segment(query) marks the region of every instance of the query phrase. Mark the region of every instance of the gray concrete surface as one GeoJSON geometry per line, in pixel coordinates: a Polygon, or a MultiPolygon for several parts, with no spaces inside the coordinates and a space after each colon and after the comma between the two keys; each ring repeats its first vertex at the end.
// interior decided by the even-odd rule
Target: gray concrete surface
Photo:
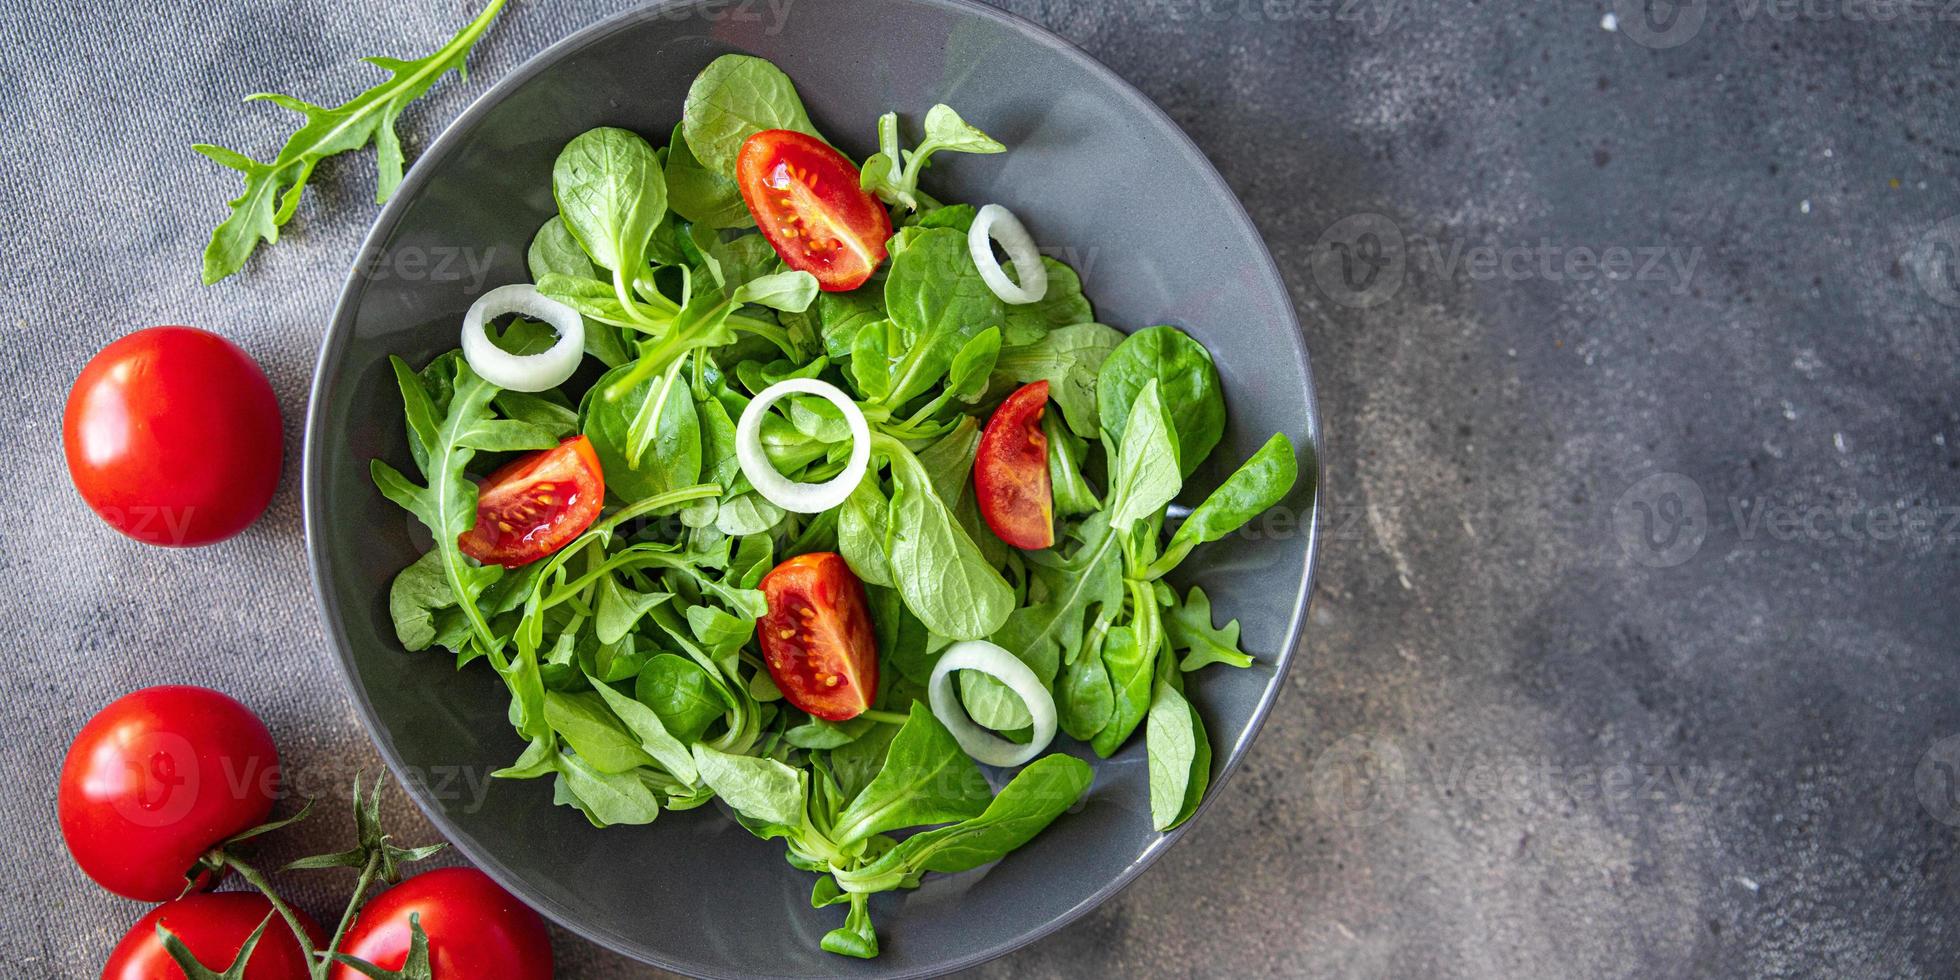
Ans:
{"type": "MultiPolygon", "coordinates": [[[[1960,216],[1960,137],[1951,112],[1960,75],[1960,23],[1934,7],[1691,1],[1669,25],[1596,3],[1154,0],[1138,4],[1012,3],[1109,64],[1169,111],[1213,158],[1268,237],[1306,322],[1326,419],[1328,533],[1307,653],[1246,766],[1187,840],[1118,899],[1057,936],[976,972],[985,976],[1953,976],[1960,938],[1960,709],[1960,216]]],[[[200,288],[195,257],[234,180],[186,149],[197,138],[268,155],[287,120],[235,98],[265,88],[332,102],[370,80],[356,55],[423,52],[464,18],[465,3],[38,4],[0,3],[0,100],[12,125],[0,153],[6,337],[0,429],[12,449],[0,533],[6,615],[0,851],[8,855],[0,964],[6,976],[87,977],[140,908],[91,887],[62,854],[53,818],[54,773],[68,738],[100,704],[144,683],[218,680],[268,718],[303,790],[328,796],[374,757],[323,650],[302,561],[295,442],[317,338],[373,209],[368,155],[327,165],[287,237],[233,283],[200,288]],[[209,550],[165,553],[119,540],[87,515],[58,464],[60,401],[88,354],[130,328],[185,321],[228,333],[262,361],[279,390],[294,445],[273,511],[243,537],[209,550]]],[[[515,5],[480,47],[470,84],[447,82],[404,120],[413,147],[514,64],[615,5],[579,0],[515,5]]],[[[563,976],[613,979],[645,972],[561,935],[563,976]]],[[[324,916],[345,884],[329,880],[298,895],[324,916]]],[[[323,819],[304,846],[338,846],[345,830],[323,819]]],[[[409,840],[427,829],[398,799],[393,815],[409,840]]],[[[756,12],[837,16],[813,0],[756,12]]]]}

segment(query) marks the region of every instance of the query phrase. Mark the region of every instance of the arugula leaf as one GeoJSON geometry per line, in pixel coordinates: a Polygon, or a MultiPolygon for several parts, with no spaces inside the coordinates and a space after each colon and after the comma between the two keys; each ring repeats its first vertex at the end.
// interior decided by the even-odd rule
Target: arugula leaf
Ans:
{"type": "Polygon", "coordinates": [[[1102,364],[1097,383],[1097,406],[1103,433],[1121,441],[1132,405],[1147,381],[1157,380],[1162,402],[1173,421],[1179,447],[1180,477],[1188,477],[1204,461],[1224,433],[1225,409],[1219,375],[1206,348],[1172,326],[1154,326],[1130,335],[1102,364]]]}
{"type": "Polygon", "coordinates": [[[324,159],[375,143],[377,175],[376,203],[385,202],[402,180],[405,156],[394,124],[406,105],[427,92],[440,77],[452,70],[466,78],[465,57],[503,7],[505,0],[490,0],[477,16],[438,50],[416,61],[374,56],[365,60],[390,73],[390,78],[337,107],[326,108],[273,92],[250,95],[246,101],[265,100],[301,114],[307,122],[291,135],[271,163],[262,163],[230,149],[210,144],[193,144],[193,150],[245,176],[245,191],[230,203],[230,214],[213,232],[203,255],[202,280],[208,286],[239,271],[260,242],[276,243],[280,229],[296,212],[302,192],[317,165],[324,159]]]}
{"type": "Polygon", "coordinates": [[[1196,545],[1215,541],[1237,529],[1284,498],[1297,480],[1298,468],[1290,441],[1281,433],[1276,433],[1216,490],[1194,509],[1173,535],[1163,554],[1149,568],[1150,577],[1160,577],[1181,562],[1196,545]]]}
{"type": "Polygon", "coordinates": [[[1160,398],[1157,380],[1151,377],[1136,396],[1134,405],[1127,414],[1129,428],[1112,455],[1109,500],[1111,528],[1124,534],[1140,520],[1160,515],[1182,487],[1178,464],[1178,445],[1173,434],[1171,421],[1160,398]]]}
{"type": "Polygon", "coordinates": [[[1008,783],[980,815],[955,824],[909,837],[875,860],[859,869],[832,873],[842,890],[858,894],[914,886],[921,875],[929,871],[948,873],[962,871],[995,861],[1026,843],[1079,800],[1093,782],[1093,770],[1080,759],[1058,753],[1045,756],[1026,766],[1008,783]]]}
{"type": "Polygon", "coordinates": [[[1208,597],[1200,587],[1193,586],[1183,602],[1173,605],[1165,621],[1166,636],[1171,649],[1189,651],[1178,666],[1186,673],[1213,663],[1221,663],[1240,668],[1249,667],[1254,658],[1238,649],[1240,625],[1235,619],[1222,628],[1214,628],[1212,622],[1212,608],[1208,597]]]}
{"type": "Polygon", "coordinates": [[[820,138],[809,118],[791,80],[776,66],[758,57],[729,54],[714,59],[692,82],[684,104],[682,126],[685,142],[699,162],[711,171],[731,180],[735,175],[735,162],[742,143],[760,130],[789,129],[820,138]]]}
{"type": "Polygon", "coordinates": [[[390,358],[403,397],[411,448],[429,485],[420,487],[380,459],[370,461],[371,475],[384,496],[412,513],[430,530],[448,588],[482,648],[493,653],[503,646],[477,605],[478,596],[504,573],[500,567],[480,565],[462,554],[456,539],[476,523],[477,486],[466,476],[466,467],[478,450],[545,449],[557,444],[548,434],[529,426],[530,436],[512,439],[512,422],[494,419],[487,406],[498,389],[475,374],[461,357],[451,359],[446,413],[438,420],[435,403],[419,377],[399,357],[390,358]]]}
{"type": "Polygon", "coordinates": [[[873,835],[901,828],[954,821],[976,816],[985,810],[992,797],[986,778],[925,704],[913,701],[908,719],[893,739],[881,770],[832,823],[831,839],[842,847],[873,835]]]}
{"type": "Polygon", "coordinates": [[[994,373],[1020,384],[1046,379],[1050,384],[1050,395],[1073,431],[1085,438],[1098,436],[1097,389],[1099,371],[1105,360],[1124,340],[1123,332],[1098,323],[1080,323],[1053,329],[1033,344],[1003,348],[994,366],[994,373]]]}
{"type": "Polygon", "coordinates": [[[1156,685],[1148,717],[1146,736],[1152,821],[1154,829],[1166,831],[1180,824],[1194,812],[1208,783],[1211,752],[1202,722],[1196,710],[1169,680],[1159,679],[1156,685]]]}

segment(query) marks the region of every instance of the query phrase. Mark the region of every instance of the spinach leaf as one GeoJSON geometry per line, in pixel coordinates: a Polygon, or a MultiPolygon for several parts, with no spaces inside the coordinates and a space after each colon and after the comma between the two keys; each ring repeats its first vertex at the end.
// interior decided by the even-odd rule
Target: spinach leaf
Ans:
{"type": "Polygon", "coordinates": [[[711,723],[721,718],[731,707],[720,695],[704,669],[693,661],[674,654],[661,654],[651,658],[636,678],[635,697],[658,715],[664,728],[684,744],[698,741],[711,723]]]}
{"type": "Polygon", "coordinates": [[[985,558],[935,491],[926,472],[912,452],[888,437],[873,435],[891,461],[894,484],[890,534],[890,563],[894,582],[912,613],[935,634],[954,639],[982,639],[998,630],[1014,607],[1014,591],[985,558]]]}
{"type": "Polygon", "coordinates": [[[1284,434],[1276,433],[1216,490],[1194,509],[1173,535],[1162,556],[1151,565],[1149,575],[1159,577],[1183,560],[1195,545],[1218,540],[1282,500],[1292,488],[1297,478],[1298,469],[1291,443],[1284,434]]]}
{"type": "Polygon", "coordinates": [[[1220,663],[1242,668],[1251,666],[1253,658],[1238,648],[1240,625],[1235,619],[1222,628],[1213,628],[1211,603],[1201,588],[1193,586],[1183,602],[1174,605],[1165,620],[1165,633],[1171,649],[1188,651],[1179,665],[1181,671],[1190,672],[1212,663],[1220,663]]]}
{"type": "Polygon", "coordinates": [[[583,430],[600,461],[608,492],[629,503],[697,483],[702,475],[702,439],[694,402],[670,374],[645,377],[618,398],[605,397],[608,387],[630,375],[636,366],[630,362],[605,373],[585,395],[583,430]],[[637,418],[658,409],[657,421],[645,427],[652,438],[637,448],[633,438],[637,418]]]}
{"type": "Polygon", "coordinates": [[[540,227],[527,250],[527,266],[534,283],[548,274],[557,274],[579,278],[598,279],[602,274],[568,229],[560,215],[554,214],[540,227]]]}
{"type": "Polygon", "coordinates": [[[698,743],[692,746],[699,777],[725,802],[741,816],[767,826],[790,828],[800,827],[803,821],[807,773],[772,759],[725,753],[698,743]]]}
{"type": "Polygon", "coordinates": [[[848,806],[882,769],[889,752],[889,748],[899,728],[888,725],[877,725],[854,741],[831,750],[828,754],[829,767],[837,783],[836,800],[840,810],[848,806]]]}
{"type": "Polygon", "coordinates": [[[882,296],[877,289],[861,289],[842,292],[824,292],[819,295],[816,305],[824,349],[833,361],[841,361],[851,356],[858,332],[866,325],[886,319],[882,296]]]}
{"type": "Polygon", "coordinates": [[[848,897],[850,906],[844,925],[825,934],[818,943],[822,949],[832,953],[866,959],[875,958],[879,953],[879,947],[874,928],[869,915],[869,895],[853,894],[848,897]]]}
{"type": "Polygon", "coordinates": [[[967,870],[995,861],[1026,843],[1079,800],[1093,782],[1093,770],[1079,759],[1058,753],[1045,756],[1028,765],[1009,782],[980,815],[955,824],[909,837],[863,868],[833,873],[838,885],[849,893],[870,893],[913,885],[927,871],[949,873],[967,870]]]}
{"type": "Polygon", "coordinates": [[[888,315],[904,337],[904,352],[893,367],[890,393],[880,401],[889,406],[900,406],[924,392],[947,373],[955,356],[967,342],[988,328],[1002,325],[1005,307],[988,287],[973,264],[964,235],[947,228],[921,230],[904,250],[893,257],[883,292],[888,315]]]}
{"type": "Polygon", "coordinates": [[[1081,323],[1053,329],[1033,344],[1003,347],[994,367],[995,374],[1021,384],[1045,379],[1050,385],[1050,396],[1073,431],[1085,438],[1094,438],[1099,432],[1099,416],[1097,410],[1097,389],[1099,372],[1105,360],[1124,340],[1124,335],[1116,329],[1097,323],[1081,323]]]}
{"type": "Polygon", "coordinates": [[[732,299],[737,303],[751,303],[789,312],[802,312],[815,300],[819,292],[818,282],[812,274],[804,271],[785,271],[759,276],[745,281],[735,288],[732,299]]]}
{"type": "Polygon", "coordinates": [[[1072,737],[1082,741],[1089,741],[1108,724],[1115,712],[1115,702],[1109,674],[1103,660],[1099,642],[1086,647],[1065,667],[1057,693],[1057,707],[1060,727],[1072,737]]]}
{"type": "Polygon", "coordinates": [[[652,791],[635,772],[606,773],[600,770],[578,755],[558,752],[556,763],[562,787],[572,795],[574,803],[595,826],[647,824],[657,817],[660,807],[652,791]]]}
{"type": "Polygon", "coordinates": [[[1072,432],[1057,413],[1044,413],[1041,424],[1048,441],[1047,459],[1055,518],[1062,519],[1088,514],[1100,509],[1101,503],[1083,475],[1082,467],[1086,459],[1087,444],[1072,432]]]}
{"type": "Polygon", "coordinates": [[[639,740],[640,747],[677,779],[689,785],[697,781],[695,764],[688,747],[668,731],[656,712],[640,702],[619,692],[606,682],[588,675],[587,679],[619,721],[639,740]]]}
{"type": "Polygon", "coordinates": [[[860,187],[876,194],[887,203],[914,209],[931,200],[917,190],[919,178],[933,154],[940,151],[988,154],[1004,152],[1005,146],[966,122],[949,106],[938,104],[929,109],[924,121],[925,137],[912,151],[900,148],[896,113],[888,113],[879,120],[880,152],[866,160],[860,175],[860,187]]]}
{"type": "Polygon", "coordinates": [[[1107,633],[1101,652],[1109,675],[1114,701],[1113,710],[1108,722],[1092,739],[1092,747],[1099,757],[1107,758],[1126,742],[1137,726],[1143,722],[1152,702],[1154,649],[1145,649],[1133,626],[1113,626],[1107,633]]]}
{"type": "Polygon", "coordinates": [[[1160,398],[1157,379],[1151,378],[1144,384],[1127,416],[1129,429],[1112,455],[1109,501],[1111,527],[1119,533],[1127,533],[1137,521],[1160,515],[1181,488],[1178,461],[1178,445],[1173,434],[1171,421],[1160,398]]]}
{"type": "Polygon", "coordinates": [[[569,693],[547,690],[544,695],[544,716],[546,721],[580,757],[601,773],[626,773],[640,766],[657,765],[657,761],[641,748],[638,741],[613,714],[600,695],[593,693],[569,693]]]}
{"type": "Polygon", "coordinates": [[[372,141],[376,147],[376,203],[386,202],[403,178],[404,152],[394,125],[403,109],[452,69],[464,75],[466,55],[502,9],[505,0],[490,0],[476,17],[434,53],[413,62],[379,56],[366,60],[389,73],[391,77],[337,107],[327,108],[284,95],[268,93],[248,97],[266,100],[301,114],[307,121],[288,138],[273,162],[263,163],[221,146],[194,143],[193,150],[245,176],[245,191],[230,203],[230,214],[213,232],[203,255],[202,280],[208,286],[239,271],[260,242],[276,242],[280,228],[295,215],[304,187],[319,163],[331,156],[360,149],[372,141]]]}
{"type": "Polygon", "coordinates": [[[507,418],[523,422],[542,430],[551,438],[561,440],[579,432],[579,422],[576,410],[565,404],[562,398],[554,393],[536,394],[501,389],[492,402],[507,418]]]}
{"type": "Polygon", "coordinates": [[[993,795],[983,774],[924,703],[914,701],[908,719],[892,741],[882,769],[833,822],[831,836],[836,845],[845,846],[872,835],[906,827],[949,822],[976,816],[985,810],[993,795]]]}
{"type": "Polygon", "coordinates": [[[841,506],[838,518],[838,537],[839,551],[855,574],[868,585],[889,587],[894,584],[889,555],[890,527],[890,504],[879,489],[875,470],[870,470],[841,506]]]}
{"type": "Polygon", "coordinates": [[[1166,831],[1180,824],[1195,811],[1209,780],[1210,748],[1202,722],[1195,709],[1168,680],[1160,679],[1156,684],[1146,732],[1152,821],[1154,829],[1166,831]]]}
{"type": "Polygon", "coordinates": [[[681,125],[677,125],[672,133],[665,162],[665,176],[670,208],[689,222],[716,228],[734,228],[753,227],[754,220],[741,194],[739,186],[731,177],[707,168],[696,157],[688,145],[681,125]]]}
{"type": "Polygon", "coordinates": [[[735,175],[735,162],[741,146],[753,134],[768,129],[789,129],[821,138],[810,121],[790,78],[774,65],[761,58],[730,54],[716,58],[692,82],[684,103],[682,127],[685,142],[699,162],[714,173],[732,179],[735,175]]]}
{"type": "MultiPolygon", "coordinates": [[[[1008,344],[1019,345],[1035,343],[1055,328],[1091,323],[1094,316],[1092,307],[1083,294],[1079,278],[1073,269],[1061,261],[1043,256],[1042,261],[1048,275],[1048,287],[1041,300],[1033,303],[1006,306],[1004,320],[1005,339],[1008,344]]],[[[1021,280],[1011,261],[1002,266],[1017,283],[1021,280]]]]}
{"type": "Polygon", "coordinates": [[[616,643],[628,634],[641,619],[655,606],[671,598],[671,594],[663,592],[642,593],[622,583],[614,575],[603,575],[597,584],[598,594],[594,614],[594,633],[599,642],[606,644],[616,643]]]}
{"type": "Polygon", "coordinates": [[[620,128],[602,127],[584,132],[563,147],[553,166],[553,193],[565,226],[595,263],[609,269],[629,284],[645,270],[648,243],[666,211],[666,185],[653,148],[639,135],[620,128]]]}
{"type": "MultiPolygon", "coordinates": [[[[787,744],[799,748],[817,750],[835,749],[851,743],[878,724],[871,719],[862,716],[841,722],[833,722],[813,717],[802,724],[786,729],[783,733],[783,739],[787,744]]],[[[767,677],[766,673],[757,675],[758,678],[767,677]]],[[[780,691],[775,691],[776,697],[780,697],[780,691]]],[[[774,691],[773,678],[770,685],[774,691]]]]}
{"type": "Polygon", "coordinates": [[[1207,350],[1173,326],[1154,326],[1130,335],[1103,363],[1097,385],[1097,405],[1103,432],[1121,441],[1133,403],[1148,381],[1157,381],[1162,402],[1175,424],[1181,477],[1187,477],[1205,460],[1224,432],[1225,409],[1219,376],[1207,350]]]}

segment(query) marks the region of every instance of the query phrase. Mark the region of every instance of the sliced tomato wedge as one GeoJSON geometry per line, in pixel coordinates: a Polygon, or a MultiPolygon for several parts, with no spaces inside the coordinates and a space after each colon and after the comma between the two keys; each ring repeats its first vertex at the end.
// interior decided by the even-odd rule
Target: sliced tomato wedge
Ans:
{"type": "Polygon", "coordinates": [[[764,130],[745,140],[737,157],[737,179],[743,198],[763,234],[790,269],[810,272],[824,291],[850,290],[866,282],[886,256],[886,240],[893,234],[887,210],[874,196],[860,188],[860,171],[835,149],[810,135],[790,130],[764,130]]]}
{"type": "Polygon", "coordinates": [[[480,562],[514,568],[556,552],[589,527],[600,513],[605,495],[602,466],[588,439],[583,435],[568,439],[555,448],[527,454],[494,471],[480,488],[476,524],[457,539],[461,551],[480,562]]]}
{"type": "Polygon", "coordinates": [[[1047,460],[1047,438],[1040,427],[1050,391],[1046,380],[1030,383],[1012,393],[997,409],[985,427],[979,441],[974,469],[977,505],[987,524],[1002,541],[1025,550],[1045,549],[1054,545],[1052,485],[1047,460]]]}
{"type": "Polygon", "coordinates": [[[840,722],[857,716],[869,707],[878,685],[877,649],[864,588],[839,553],[823,552],[799,555],[775,567],[760,582],[769,608],[757,629],[767,671],[789,703],[817,718],[840,722]]]}

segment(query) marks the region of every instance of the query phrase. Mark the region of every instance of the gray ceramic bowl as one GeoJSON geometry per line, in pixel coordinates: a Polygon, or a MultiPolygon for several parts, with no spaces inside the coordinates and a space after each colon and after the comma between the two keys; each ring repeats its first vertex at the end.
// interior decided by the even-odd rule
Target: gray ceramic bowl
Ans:
{"type": "Polygon", "coordinates": [[[1143,738],[1102,763],[1085,804],[999,864],[874,901],[884,954],[865,962],[819,952],[818,937],[841,921],[839,910],[809,908],[811,876],[784,863],[780,842],[756,841],[713,807],[664,815],[654,825],[594,830],[572,809],[552,806],[548,781],[487,781],[523,748],[505,720],[507,695],[483,664],[456,673],[445,654],[406,654],[395,641],[385,603],[388,583],[428,539],[369,483],[367,460],[378,456],[408,466],[401,414],[386,355],[421,361],[456,345],[460,316],[480,289],[525,278],[524,246],[553,208],[548,173],[561,145],[596,125],[629,126],[661,144],[678,120],[687,84],[714,56],[735,50],[769,58],[791,74],[820,129],[858,160],[874,149],[876,116],[894,108],[915,122],[934,102],[946,102],[1012,148],[1006,155],[936,159],[927,186],[945,199],[1005,203],[1079,272],[1102,321],[1129,329],[1165,322],[1182,326],[1211,348],[1224,378],[1231,415],[1225,441],[1190,489],[1206,490],[1276,430],[1303,449],[1304,477],[1282,518],[1197,553],[1184,571],[1244,626],[1243,646],[1260,660],[1251,670],[1208,669],[1192,683],[1215,749],[1211,800],[1219,796],[1278,691],[1302,629],[1314,547],[1317,420],[1308,363],[1288,294],[1251,222],[1212,167],[1165,115],[1107,69],[1056,37],[1010,15],[956,0],[875,0],[843,6],[788,6],[786,19],[743,20],[739,6],[660,5],[610,19],[549,48],[488,92],[427,149],[376,224],[322,346],[307,425],[304,478],[307,537],[324,620],[359,710],[386,759],[436,825],[464,854],[525,901],[585,937],[653,965],[704,976],[815,975],[918,976],[967,967],[1048,934],[1113,895],[1178,838],[1150,830],[1143,738]],[[487,279],[477,282],[468,265],[488,261],[487,279]]]}

